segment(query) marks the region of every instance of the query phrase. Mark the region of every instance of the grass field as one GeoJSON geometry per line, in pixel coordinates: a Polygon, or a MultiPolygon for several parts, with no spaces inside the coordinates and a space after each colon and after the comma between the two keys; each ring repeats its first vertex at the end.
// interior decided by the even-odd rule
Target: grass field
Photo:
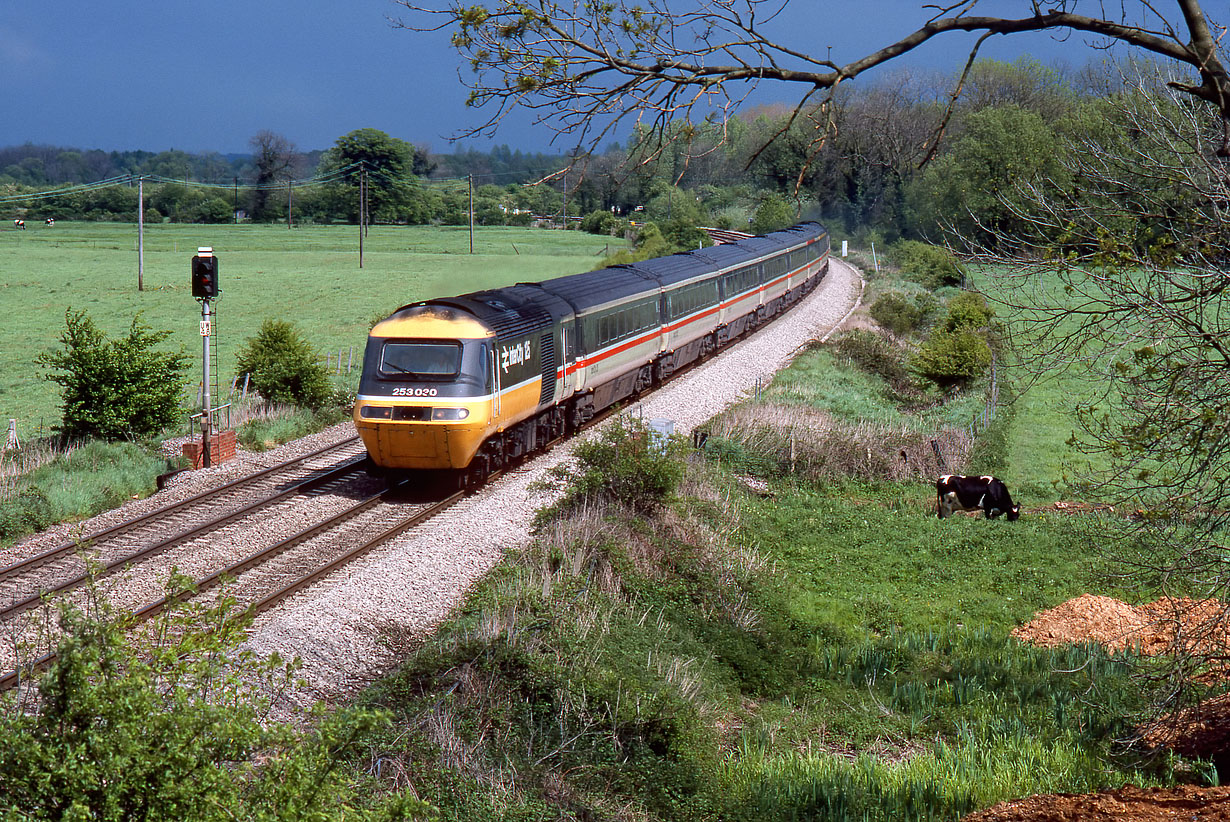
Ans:
{"type": "Polygon", "coordinates": [[[109,334],[125,333],[138,311],[152,328],[172,330],[171,345],[183,345],[200,360],[200,305],[190,296],[190,262],[198,246],[212,246],[220,262],[221,297],[215,324],[223,382],[233,376],[235,353],[267,317],[293,321],[322,351],[360,354],[371,322],[412,301],[523,281],[532,281],[596,268],[606,250],[616,251],[617,240],[580,233],[513,228],[476,228],[472,256],[468,228],[375,226],[364,241],[364,266],[359,269],[358,232],[354,226],[202,225],[164,224],[145,227],[143,290],[138,292],[137,229],[132,224],[59,222],[52,229],[33,224],[25,232],[0,226],[0,419],[17,418],[23,438],[54,425],[59,419],[59,387],[43,378],[34,360],[39,353],[58,347],[66,309],[85,310],[109,334]]]}

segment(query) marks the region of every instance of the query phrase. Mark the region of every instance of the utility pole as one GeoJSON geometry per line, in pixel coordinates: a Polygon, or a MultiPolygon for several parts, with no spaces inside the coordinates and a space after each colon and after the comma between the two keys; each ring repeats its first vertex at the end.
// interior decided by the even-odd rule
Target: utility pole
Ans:
{"type": "Polygon", "coordinates": [[[562,215],[563,229],[567,230],[567,172],[565,169],[563,176],[563,200],[562,215]]]}
{"type": "Polygon", "coordinates": [[[288,196],[287,223],[288,229],[293,229],[293,181],[288,180],[288,196]]]}
{"type": "Polygon", "coordinates": [[[359,209],[358,219],[359,227],[359,268],[363,269],[364,235],[364,222],[366,210],[366,169],[361,167],[360,176],[359,209]]]}
{"type": "Polygon", "coordinates": [[[468,175],[469,189],[469,252],[472,256],[474,252],[474,213],[473,190],[473,174],[468,175]]]}
{"type": "Polygon", "coordinates": [[[234,178],[234,198],[233,205],[234,221],[237,226],[239,222],[238,205],[238,192],[237,175],[234,178]]]}
{"type": "Polygon", "coordinates": [[[143,181],[143,177],[138,177],[138,290],[143,292],[143,181]]]}

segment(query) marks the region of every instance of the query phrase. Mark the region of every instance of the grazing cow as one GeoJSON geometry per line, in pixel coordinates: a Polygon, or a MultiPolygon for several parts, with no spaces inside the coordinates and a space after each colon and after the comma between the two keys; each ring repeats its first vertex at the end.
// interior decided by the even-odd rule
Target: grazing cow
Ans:
{"type": "Polygon", "coordinates": [[[15,229],[25,230],[25,221],[20,219],[16,219],[12,222],[14,222],[15,229]]]}
{"type": "Polygon", "coordinates": [[[1006,513],[1008,522],[1019,519],[1019,506],[1013,503],[1006,485],[1000,479],[990,476],[943,475],[936,481],[937,499],[937,516],[943,519],[957,510],[983,510],[988,520],[1006,513]]]}
{"type": "Polygon", "coordinates": [[[45,223],[46,227],[50,227],[54,226],[54,218],[46,218],[45,223]]]}

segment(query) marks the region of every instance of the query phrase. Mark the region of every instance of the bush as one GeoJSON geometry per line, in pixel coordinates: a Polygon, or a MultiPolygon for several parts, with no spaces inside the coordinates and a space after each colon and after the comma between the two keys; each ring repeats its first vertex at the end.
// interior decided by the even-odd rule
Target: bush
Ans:
{"type": "Polygon", "coordinates": [[[977,330],[990,328],[994,317],[994,310],[987,304],[983,295],[975,292],[965,292],[951,299],[947,306],[947,313],[943,323],[944,330],[955,331],[963,329],[977,330]]]}
{"type": "Polygon", "coordinates": [[[881,377],[893,385],[908,382],[908,374],[901,351],[894,345],[876,333],[863,329],[856,329],[836,337],[831,344],[838,356],[849,360],[863,370],[881,377]]]}
{"type": "Polygon", "coordinates": [[[749,229],[753,234],[762,234],[786,228],[794,223],[794,215],[785,199],[778,194],[769,194],[762,201],[756,210],[749,229]]]}
{"type": "Polygon", "coordinates": [[[677,456],[678,444],[662,441],[642,424],[633,421],[626,427],[615,425],[608,427],[599,438],[581,443],[573,450],[573,463],[564,463],[552,469],[544,482],[548,487],[564,489],[564,497],[555,508],[556,512],[569,510],[587,502],[606,501],[622,504],[644,514],[654,511],[673,495],[683,475],[683,464],[677,456]]]}
{"type": "Polygon", "coordinates": [[[603,210],[596,210],[585,216],[580,223],[582,230],[591,234],[611,236],[619,236],[626,227],[626,222],[614,214],[603,210]]]}
{"type": "Polygon", "coordinates": [[[943,387],[965,384],[984,373],[991,363],[991,350],[986,340],[976,332],[967,328],[951,331],[938,327],[911,360],[911,366],[921,376],[943,387]]]}
{"type": "Polygon", "coordinates": [[[944,286],[961,286],[966,278],[955,256],[945,248],[939,247],[916,241],[902,241],[894,246],[891,252],[895,262],[909,278],[930,290],[935,290],[944,286]]]}
{"type": "Polygon", "coordinates": [[[870,315],[879,325],[900,338],[919,329],[934,308],[936,300],[928,295],[926,299],[915,300],[899,292],[888,292],[877,298],[869,310],[870,315]]]}
{"type": "Polygon", "coordinates": [[[238,380],[242,382],[247,377],[252,388],[268,401],[292,404],[313,409],[320,408],[327,402],[331,392],[326,370],[319,362],[317,352],[301,335],[291,322],[267,319],[256,336],[248,340],[238,354],[238,380]]]}
{"type": "Polygon", "coordinates": [[[154,348],[170,335],[170,331],[153,331],[137,314],[126,337],[110,340],[85,312],[73,312],[71,308],[66,311],[66,329],[60,334],[63,351],[45,353],[35,358],[39,365],[56,371],[45,376],[63,388],[61,433],[68,439],[97,438],[111,440],[142,438],[154,435],[176,422],[188,358],[186,352],[159,352],[154,348]]]}

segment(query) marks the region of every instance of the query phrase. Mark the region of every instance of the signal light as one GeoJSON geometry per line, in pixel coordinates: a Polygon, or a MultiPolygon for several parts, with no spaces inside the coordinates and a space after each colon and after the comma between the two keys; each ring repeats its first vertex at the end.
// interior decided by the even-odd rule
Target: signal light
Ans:
{"type": "Polygon", "coordinates": [[[192,294],[196,299],[209,299],[217,297],[219,292],[218,281],[219,260],[213,256],[212,248],[198,248],[198,255],[192,258],[191,278],[192,294]]]}

